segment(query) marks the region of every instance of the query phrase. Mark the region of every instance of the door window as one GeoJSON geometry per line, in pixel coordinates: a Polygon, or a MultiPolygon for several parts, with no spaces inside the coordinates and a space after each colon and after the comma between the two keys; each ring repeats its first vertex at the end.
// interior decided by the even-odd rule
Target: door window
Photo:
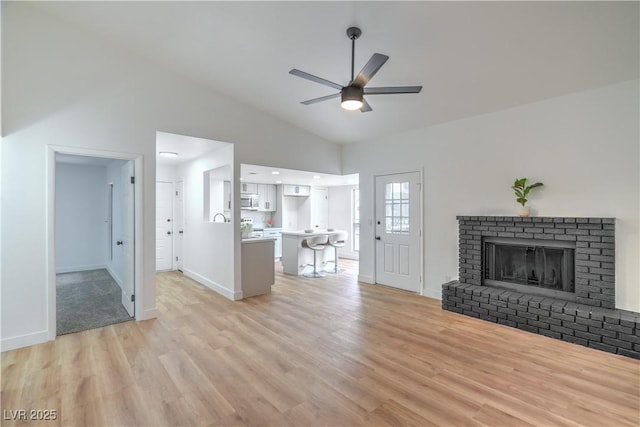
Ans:
{"type": "Polygon", "coordinates": [[[384,200],[385,208],[385,234],[410,234],[409,197],[409,182],[405,181],[399,182],[387,183],[385,187],[385,196],[384,200]]]}

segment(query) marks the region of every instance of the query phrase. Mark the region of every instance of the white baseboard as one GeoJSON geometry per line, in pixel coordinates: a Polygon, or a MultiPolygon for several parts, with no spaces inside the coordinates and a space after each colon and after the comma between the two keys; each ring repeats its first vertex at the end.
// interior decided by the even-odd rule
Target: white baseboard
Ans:
{"type": "Polygon", "coordinates": [[[361,282],[372,284],[375,284],[375,280],[373,276],[359,275],[358,276],[358,281],[361,282]]]}
{"type": "Polygon", "coordinates": [[[2,352],[38,344],[43,343],[48,341],[48,330],[38,332],[20,336],[8,338],[5,338],[0,341],[0,349],[2,352]]]}
{"type": "Polygon", "coordinates": [[[120,278],[110,266],[106,266],[106,268],[109,273],[121,289],[122,290],[123,288],[122,281],[120,278]]]}
{"type": "Polygon", "coordinates": [[[242,299],[242,291],[235,292],[217,283],[210,280],[199,274],[189,270],[185,268],[183,271],[184,275],[194,280],[212,290],[231,300],[238,300],[242,299]]]}
{"type": "Polygon", "coordinates": [[[425,290],[424,288],[423,296],[440,300],[442,299],[442,289],[437,289],[437,290],[426,288],[425,290]]]}
{"type": "Polygon", "coordinates": [[[63,267],[56,268],[56,274],[57,274],[86,271],[101,269],[107,268],[107,266],[103,264],[99,264],[94,265],[85,265],[81,266],[63,267]]]}
{"type": "Polygon", "coordinates": [[[150,309],[144,310],[141,316],[136,316],[136,320],[139,321],[153,319],[158,317],[158,312],[157,308],[154,308],[150,309]]]}
{"type": "Polygon", "coordinates": [[[353,260],[359,260],[359,254],[357,253],[339,253],[339,258],[343,258],[353,260]]]}

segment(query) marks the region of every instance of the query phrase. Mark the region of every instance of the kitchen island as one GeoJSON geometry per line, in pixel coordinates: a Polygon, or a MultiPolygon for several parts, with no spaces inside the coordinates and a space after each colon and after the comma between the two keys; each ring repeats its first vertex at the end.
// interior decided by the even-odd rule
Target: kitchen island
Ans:
{"type": "Polygon", "coordinates": [[[241,252],[242,260],[242,265],[241,269],[242,275],[242,298],[264,294],[271,293],[271,287],[275,281],[274,262],[274,247],[275,239],[267,237],[251,237],[242,239],[242,248],[241,252]]]}
{"type": "MultiPolygon", "coordinates": [[[[282,261],[284,273],[295,275],[301,275],[307,266],[313,266],[313,251],[302,247],[302,241],[307,238],[320,235],[327,236],[341,232],[343,230],[315,230],[311,233],[307,233],[302,230],[298,231],[282,231],[282,261]]],[[[318,251],[317,255],[317,270],[325,270],[327,262],[333,262],[335,252],[333,247],[329,246],[323,251],[318,251]]]]}

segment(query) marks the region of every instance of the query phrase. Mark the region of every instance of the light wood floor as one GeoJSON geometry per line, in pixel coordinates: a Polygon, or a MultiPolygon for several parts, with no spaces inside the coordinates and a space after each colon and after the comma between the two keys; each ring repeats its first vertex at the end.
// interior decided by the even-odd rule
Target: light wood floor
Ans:
{"type": "MultiPolygon", "coordinates": [[[[142,322],[129,322],[60,337],[54,342],[2,353],[2,399],[3,419],[11,409],[56,409],[58,420],[34,425],[245,425],[300,426],[323,425],[515,426],[538,425],[639,426],[640,362],[443,311],[438,301],[379,286],[357,283],[354,270],[321,279],[290,277],[278,272],[272,294],[234,303],[175,272],[157,274],[158,319],[142,322]]],[[[29,424],[4,420],[2,425],[29,424]]]]}

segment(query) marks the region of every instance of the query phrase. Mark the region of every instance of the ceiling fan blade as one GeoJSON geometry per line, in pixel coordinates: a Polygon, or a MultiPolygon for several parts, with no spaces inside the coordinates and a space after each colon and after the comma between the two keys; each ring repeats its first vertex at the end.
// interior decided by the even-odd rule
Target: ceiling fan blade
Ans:
{"type": "Polygon", "coordinates": [[[368,62],[358,74],[355,78],[351,84],[356,86],[363,87],[367,84],[372,77],[373,77],[389,58],[388,56],[377,53],[374,53],[368,62]]]}
{"type": "Polygon", "coordinates": [[[335,98],[340,97],[341,93],[336,93],[338,94],[333,94],[305,101],[301,102],[302,104],[307,105],[308,105],[328,100],[335,98]]]}
{"type": "Polygon", "coordinates": [[[364,113],[364,112],[368,112],[372,111],[372,109],[371,107],[365,99],[364,98],[362,99],[363,105],[360,109],[360,111],[364,113]]]}
{"type": "Polygon", "coordinates": [[[418,93],[422,90],[422,86],[403,86],[399,87],[374,87],[364,88],[364,94],[370,95],[385,94],[399,94],[418,93]]]}
{"type": "Polygon", "coordinates": [[[290,74],[321,84],[327,86],[340,90],[342,89],[342,86],[338,84],[319,77],[313,75],[302,71],[297,69],[293,69],[289,71],[289,75],[290,74]]]}

